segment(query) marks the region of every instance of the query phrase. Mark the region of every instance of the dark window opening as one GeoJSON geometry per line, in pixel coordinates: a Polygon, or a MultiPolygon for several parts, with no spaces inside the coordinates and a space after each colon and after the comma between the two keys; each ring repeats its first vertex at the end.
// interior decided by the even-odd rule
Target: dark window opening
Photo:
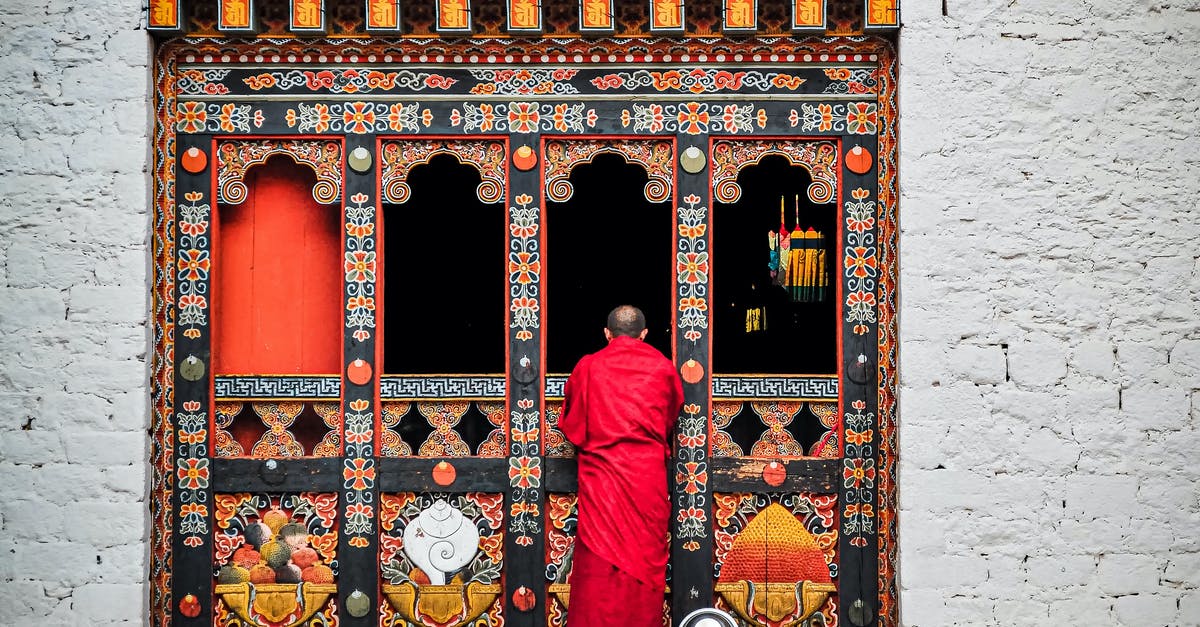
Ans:
{"type": "Polygon", "coordinates": [[[600,154],[590,163],[577,166],[570,177],[575,193],[564,203],[546,202],[546,292],[547,311],[546,368],[548,373],[569,373],[581,357],[605,347],[603,331],[609,311],[620,304],[631,304],[644,310],[649,331],[645,340],[668,357],[672,357],[673,295],[673,211],[670,203],[651,203],[645,198],[644,187],[649,179],[643,167],[614,154],[600,154]]]}
{"type": "Polygon", "coordinates": [[[506,269],[506,215],[503,203],[483,204],[475,193],[482,178],[475,167],[459,163],[452,155],[437,155],[427,164],[414,167],[408,179],[412,196],[402,205],[383,205],[384,374],[471,374],[505,372],[506,269]]]}
{"type": "Polygon", "coordinates": [[[714,203],[712,237],[713,369],[715,373],[832,374],[837,373],[837,260],[837,212],[835,202],[818,205],[808,199],[806,191],[812,179],[803,167],[790,165],[785,157],[767,156],[758,164],[745,167],[737,177],[743,193],[735,204],[714,203]],[[772,276],[770,233],[775,233],[777,249],[781,218],[781,200],[784,226],[790,234],[798,225],[808,236],[803,245],[825,255],[813,254],[795,275],[808,274],[801,286],[780,285],[780,279],[772,276]],[[814,258],[820,262],[814,269],[814,258]]]}

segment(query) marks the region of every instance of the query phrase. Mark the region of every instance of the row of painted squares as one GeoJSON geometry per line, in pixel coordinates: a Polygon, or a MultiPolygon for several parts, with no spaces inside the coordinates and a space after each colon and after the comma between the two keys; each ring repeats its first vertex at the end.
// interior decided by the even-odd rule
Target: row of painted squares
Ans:
{"type": "MultiPolygon", "coordinates": [[[[501,401],[389,401],[382,403],[379,454],[384,457],[503,457],[507,451],[505,402],[501,401]]],[[[713,456],[802,457],[836,458],[839,454],[837,402],[808,401],[719,401],[713,403],[713,456]]],[[[215,406],[215,448],[217,457],[339,457],[342,453],[340,403],[328,401],[298,402],[218,402],[215,406]]],[[[557,427],[562,408],[562,401],[549,401],[546,408],[546,455],[552,457],[574,457],[574,448],[557,427]]],[[[366,425],[348,426],[344,437],[352,441],[370,435],[356,432],[366,425]]]]}
{"type": "MultiPolygon", "coordinates": [[[[380,503],[380,627],[422,625],[490,627],[504,625],[501,581],[504,561],[503,495],[499,493],[434,494],[384,493],[380,503]]],[[[337,494],[328,493],[266,494],[215,494],[217,532],[214,541],[214,624],[224,627],[282,627],[294,625],[329,627],[337,624],[337,494]]],[[[718,594],[717,605],[737,615],[742,625],[769,627],[780,625],[836,626],[837,528],[834,521],[837,497],[829,494],[714,494],[715,543],[713,576],[718,594]]],[[[546,503],[548,521],[545,546],[548,625],[564,626],[570,603],[570,568],[577,515],[574,494],[549,494],[546,503]]],[[[664,625],[670,625],[669,606],[664,604],[664,625]]]]}
{"type": "Polygon", "coordinates": [[[367,32],[379,34],[470,34],[500,35],[507,32],[561,34],[587,33],[628,35],[657,33],[713,34],[717,32],[776,34],[791,31],[853,33],[872,28],[894,28],[899,25],[898,0],[638,0],[633,2],[613,0],[396,0],[216,0],[190,3],[191,13],[185,14],[184,0],[151,0],[148,24],[152,31],[189,31],[190,35],[243,34],[259,32],[269,35],[323,33],[346,35],[367,32]]]}

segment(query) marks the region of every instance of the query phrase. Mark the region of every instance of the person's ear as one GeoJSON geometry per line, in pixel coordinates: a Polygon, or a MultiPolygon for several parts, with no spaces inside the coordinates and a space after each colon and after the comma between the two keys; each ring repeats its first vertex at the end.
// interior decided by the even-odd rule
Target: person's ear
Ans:
{"type": "Polygon", "coordinates": [[[611,341],[613,338],[612,332],[607,328],[604,328],[604,335],[606,339],[606,341],[611,341]]]}
{"type": "Polygon", "coordinates": [[[648,328],[644,328],[646,329],[643,329],[639,336],[639,340],[644,340],[648,333],[648,328]]]}

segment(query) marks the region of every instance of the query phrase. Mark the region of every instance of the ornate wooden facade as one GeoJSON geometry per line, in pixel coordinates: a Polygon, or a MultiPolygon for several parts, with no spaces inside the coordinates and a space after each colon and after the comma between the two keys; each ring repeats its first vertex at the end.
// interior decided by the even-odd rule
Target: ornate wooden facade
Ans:
{"type": "Polygon", "coordinates": [[[685,379],[686,402],[674,440],[672,558],[664,616],[678,625],[698,608],[721,607],[743,625],[898,625],[896,574],[896,58],[888,39],[862,32],[899,25],[895,2],[640,2],[371,2],[247,2],[150,2],[150,27],[188,36],[161,42],[155,67],[154,359],[152,623],[158,625],[446,626],[563,625],[567,616],[574,513],[573,450],[556,429],[565,375],[554,347],[563,334],[600,332],[577,324],[565,272],[572,254],[625,276],[622,225],[606,224],[605,215],[644,216],[647,290],[663,303],[660,342],[685,379]],[[449,285],[421,284],[416,277],[458,263],[449,285]],[[592,203],[609,188],[625,190],[610,215],[592,203]],[[420,529],[446,543],[433,553],[420,529]],[[803,32],[846,35],[804,39],[803,32]]]}

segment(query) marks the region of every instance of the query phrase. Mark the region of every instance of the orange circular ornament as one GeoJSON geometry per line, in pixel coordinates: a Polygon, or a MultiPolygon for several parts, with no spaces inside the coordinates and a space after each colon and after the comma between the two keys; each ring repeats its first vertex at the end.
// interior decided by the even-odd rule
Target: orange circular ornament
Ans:
{"type": "Polygon", "coordinates": [[[194,618],[199,615],[201,608],[198,598],[192,594],[186,594],[180,601],[179,605],[181,614],[189,618],[194,618]]]}
{"type": "Polygon", "coordinates": [[[456,479],[456,470],[453,465],[445,461],[441,461],[435,465],[432,471],[432,476],[435,483],[441,486],[450,486],[456,479]]]}
{"type": "Polygon", "coordinates": [[[536,600],[533,591],[523,585],[514,591],[512,598],[513,605],[522,612],[527,612],[533,609],[536,604],[536,600]]]}
{"type": "Polygon", "coordinates": [[[704,376],[704,368],[698,362],[693,359],[689,359],[681,366],[680,371],[683,381],[689,384],[695,384],[702,380],[704,376]]]}
{"type": "Polygon", "coordinates": [[[361,359],[356,359],[347,367],[347,375],[349,380],[356,385],[364,385],[371,381],[372,371],[370,364],[361,359]]]}
{"type": "Polygon", "coordinates": [[[183,152],[180,162],[185,171],[193,174],[197,174],[203,171],[207,164],[207,156],[205,152],[196,147],[192,147],[183,152]]]}
{"type": "Polygon", "coordinates": [[[537,156],[530,146],[525,145],[517,148],[513,154],[513,164],[518,170],[525,171],[531,170],[537,163],[537,156]]]}
{"type": "Polygon", "coordinates": [[[845,157],[846,165],[849,170],[857,174],[864,174],[871,170],[872,164],[872,154],[861,146],[857,145],[847,151],[845,157]]]}
{"type": "Polygon", "coordinates": [[[762,472],[762,477],[765,483],[773,487],[777,487],[783,484],[787,476],[786,467],[781,463],[777,461],[770,461],[764,468],[762,472]]]}

